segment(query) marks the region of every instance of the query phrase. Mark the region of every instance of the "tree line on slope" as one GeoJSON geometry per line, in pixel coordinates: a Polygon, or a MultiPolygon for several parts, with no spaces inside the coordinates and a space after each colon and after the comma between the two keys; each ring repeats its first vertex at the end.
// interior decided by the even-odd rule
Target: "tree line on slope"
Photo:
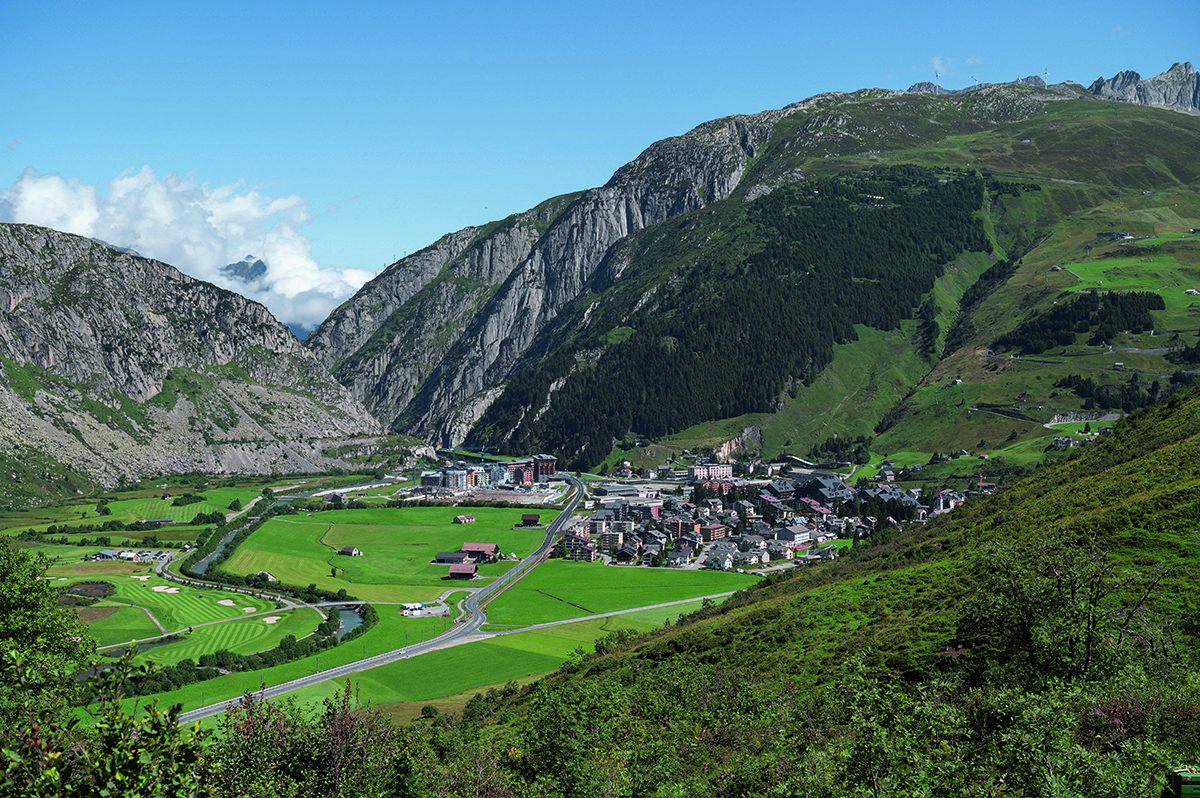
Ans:
{"type": "MultiPolygon", "coordinates": [[[[856,340],[855,324],[888,330],[911,316],[946,264],[963,252],[990,250],[978,213],[984,198],[983,180],[971,174],[892,166],[782,188],[745,206],[696,253],[692,265],[657,287],[653,299],[623,322],[634,334],[608,345],[606,329],[569,351],[558,351],[516,375],[474,428],[472,440],[502,441],[505,452],[553,451],[569,469],[589,468],[609,453],[612,442],[632,430],[654,439],[703,421],[774,410],[788,386],[811,380],[832,361],[834,345],[856,340]],[[594,361],[584,353],[597,348],[603,351],[594,361]]],[[[686,236],[655,236],[633,260],[679,258],[686,236]]]]}
{"type": "Polygon", "coordinates": [[[1052,348],[1074,346],[1079,334],[1090,333],[1087,344],[1091,346],[1103,345],[1110,342],[1121,332],[1140,333],[1155,327],[1151,312],[1166,310],[1165,302],[1160,295],[1152,292],[1086,292],[1059,303],[1051,308],[1024,321],[1012,331],[996,339],[993,347],[995,351],[1019,350],[1023,355],[1040,354],[1052,348]]]}

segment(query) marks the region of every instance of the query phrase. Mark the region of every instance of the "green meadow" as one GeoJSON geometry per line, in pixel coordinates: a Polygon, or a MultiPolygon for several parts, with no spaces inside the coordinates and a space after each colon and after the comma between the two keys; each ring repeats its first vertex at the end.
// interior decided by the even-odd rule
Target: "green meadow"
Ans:
{"type": "MultiPolygon", "coordinates": [[[[550,628],[509,634],[439,650],[354,674],[348,679],[359,691],[360,700],[404,721],[420,715],[420,707],[428,703],[447,711],[458,711],[471,694],[514,681],[522,683],[559,667],[581,649],[589,651],[594,640],[621,628],[641,632],[659,628],[668,617],[659,610],[560,625],[550,628]]],[[[304,706],[317,706],[343,688],[346,679],[328,681],[287,694],[286,698],[304,706]]],[[[262,683],[272,684],[315,671],[315,657],[245,676],[263,675],[262,683]]],[[[204,698],[209,701],[234,698],[258,687],[260,682],[244,678],[245,690],[232,693],[221,683],[243,675],[234,674],[204,683],[204,698]]],[[[185,709],[199,705],[201,685],[192,685],[169,695],[171,702],[185,700],[185,709]]],[[[675,610],[676,615],[696,607],[683,604],[675,610]]],[[[203,724],[215,727],[218,718],[209,718],[203,724]]],[[[358,639],[345,648],[352,649],[361,645],[358,639]]],[[[325,654],[321,654],[322,667],[328,667],[325,654]]],[[[367,655],[378,653],[367,644],[367,655]]]]}
{"type": "Polygon", "coordinates": [[[158,636],[163,633],[142,608],[110,606],[79,607],[76,612],[87,625],[88,631],[96,640],[99,647],[103,647],[158,636]]]}
{"type": "MultiPolygon", "coordinates": [[[[185,711],[223,700],[232,700],[244,694],[258,690],[263,685],[275,685],[364,658],[390,651],[435,637],[450,628],[449,620],[441,617],[413,618],[401,616],[396,607],[379,607],[380,622],[354,640],[312,656],[260,670],[229,673],[204,682],[186,686],[158,697],[165,703],[181,703],[185,711]]],[[[150,698],[126,700],[126,707],[144,706],[150,698]]],[[[353,676],[354,681],[359,682],[367,671],[353,676]]],[[[169,646],[151,651],[165,651],[169,646]]]]}
{"type": "MultiPolygon", "coordinates": [[[[514,528],[524,512],[518,508],[410,507],[360,510],[337,510],[272,518],[246,540],[220,568],[224,572],[241,576],[264,570],[286,583],[301,585],[313,584],[334,592],[343,588],[351,595],[371,601],[399,602],[432,600],[456,585],[447,579],[447,566],[433,563],[438,552],[457,551],[463,542],[495,542],[505,554],[524,556],[532,552],[544,539],[544,528],[514,528]],[[452,523],[455,515],[473,514],[477,521],[466,525],[452,523]],[[353,557],[336,554],[347,545],[357,547],[364,555],[353,557]]],[[[500,576],[513,564],[504,561],[479,568],[482,576],[500,576]]],[[[541,510],[544,520],[550,521],[554,512],[541,510]]]]}
{"type": "Polygon", "coordinates": [[[749,586],[757,578],[745,574],[700,570],[606,566],[599,562],[589,563],[550,559],[489,603],[486,609],[488,620],[487,629],[492,631],[612,612],[736,590],[749,586]]]}

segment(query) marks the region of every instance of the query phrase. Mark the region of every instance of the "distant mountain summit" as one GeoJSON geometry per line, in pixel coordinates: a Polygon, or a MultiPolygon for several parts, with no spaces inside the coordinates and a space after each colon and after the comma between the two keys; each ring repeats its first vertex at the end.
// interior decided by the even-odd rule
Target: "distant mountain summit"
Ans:
{"type": "Polygon", "coordinates": [[[1194,70],[1190,62],[1172,64],[1169,70],[1155,77],[1144,79],[1136,71],[1124,71],[1107,80],[1099,78],[1087,88],[1092,94],[1102,99],[1112,99],[1200,115],[1200,78],[1194,70]]]}
{"type": "MultiPolygon", "coordinates": [[[[923,81],[912,84],[905,93],[925,93],[943,96],[951,96],[960,94],[969,89],[950,89],[930,81],[923,81]]],[[[1039,76],[1028,76],[1011,82],[997,84],[991,83],[976,83],[970,88],[975,89],[993,86],[1021,85],[1039,88],[1046,88],[1048,84],[1039,76]]]]}
{"type": "Polygon", "coordinates": [[[30,225],[0,224],[0,464],[14,483],[20,468],[48,459],[63,463],[105,485],[153,474],[201,471],[212,473],[278,473],[318,471],[347,464],[325,453],[353,438],[378,435],[379,425],[262,304],[186,275],[165,263],[109,249],[85,238],[30,225]]]}
{"type": "MultiPolygon", "coordinates": [[[[1176,62],[1165,72],[1151,78],[1143,78],[1136,71],[1121,71],[1110,79],[1098,78],[1086,90],[1100,99],[1122,101],[1200,115],[1200,76],[1194,70],[1190,62],[1176,62]]],[[[921,81],[911,85],[905,92],[952,96],[960,94],[971,89],[951,89],[930,81],[921,81]]],[[[971,90],[994,85],[1016,85],[1040,88],[1050,87],[1042,77],[1034,75],[1001,84],[975,84],[971,90]]],[[[1072,82],[1066,82],[1070,86],[1077,86],[1072,82]]]]}
{"type": "Polygon", "coordinates": [[[230,278],[235,279],[247,284],[252,284],[259,281],[266,275],[267,267],[264,261],[252,255],[247,255],[241,261],[223,266],[220,272],[230,278]]]}

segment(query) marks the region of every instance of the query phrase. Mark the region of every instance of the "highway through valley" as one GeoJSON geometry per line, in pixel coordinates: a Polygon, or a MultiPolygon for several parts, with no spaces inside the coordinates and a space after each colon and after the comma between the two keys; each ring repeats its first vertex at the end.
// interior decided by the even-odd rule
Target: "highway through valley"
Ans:
{"type": "MultiPolygon", "coordinates": [[[[485,606],[490,600],[528,574],[550,551],[585,494],[584,484],[572,475],[559,474],[575,488],[561,511],[547,527],[544,539],[539,547],[501,577],[484,587],[473,591],[470,596],[461,602],[462,614],[448,630],[434,638],[318,672],[311,675],[274,685],[263,684],[261,690],[255,692],[256,698],[272,698],[326,681],[343,678],[355,673],[432,651],[487,638],[493,635],[480,633],[480,629],[486,621],[485,606]]],[[[232,701],[223,701],[180,713],[179,723],[189,723],[221,713],[231,705],[232,701]]]]}

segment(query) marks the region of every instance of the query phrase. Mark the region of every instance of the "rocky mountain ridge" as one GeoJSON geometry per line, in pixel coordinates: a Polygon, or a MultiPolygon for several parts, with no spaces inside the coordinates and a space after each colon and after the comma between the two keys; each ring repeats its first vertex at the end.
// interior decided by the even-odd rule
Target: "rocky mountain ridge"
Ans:
{"type": "Polygon", "coordinates": [[[929,114],[974,115],[981,125],[1032,117],[1048,102],[1088,96],[1077,83],[1044,90],[1041,78],[1029,78],[1031,84],[982,86],[959,97],[946,97],[940,110],[918,95],[882,90],[821,94],[778,110],[712,120],[685,134],[657,142],[617,172],[604,186],[552,200],[533,210],[484,227],[464,229],[393,265],[337,310],[304,342],[385,425],[447,446],[462,442],[522,363],[552,350],[555,335],[570,335],[569,325],[554,325],[562,310],[586,293],[601,294],[616,282],[627,265],[626,245],[632,236],[740,193],[748,201],[808,176],[796,163],[821,164],[820,171],[857,152],[859,158],[939,133],[928,128],[929,114]],[[777,140],[773,154],[764,158],[768,145],[777,140]]]}
{"type": "Polygon", "coordinates": [[[4,365],[0,396],[4,421],[0,434],[10,448],[42,452],[109,485],[122,477],[188,471],[265,473],[322,470],[342,463],[321,453],[334,442],[381,433],[379,425],[266,308],[239,295],[184,275],[168,264],[113,250],[81,237],[27,225],[0,224],[0,352],[4,365]]]}
{"type": "Polygon", "coordinates": [[[1176,62],[1165,73],[1144,80],[1136,71],[1122,71],[1110,79],[1099,78],[1087,88],[1092,94],[1102,99],[1110,99],[1162,108],[1200,115],[1200,77],[1189,62],[1176,62]]]}
{"type": "MultiPolygon", "coordinates": [[[[127,252],[124,256],[89,242],[5,233],[16,279],[5,274],[0,352],[7,359],[8,409],[53,417],[52,432],[29,420],[11,442],[84,439],[90,469],[104,471],[97,463],[116,459],[107,476],[195,466],[202,470],[302,470],[323,464],[321,442],[337,435],[377,434],[381,427],[416,434],[439,445],[454,445],[481,431],[480,419],[518,379],[518,374],[590,325],[587,346],[572,351],[576,371],[603,356],[607,344],[635,332],[627,321],[643,306],[654,309],[657,286],[637,257],[657,235],[704,235],[678,245],[696,253],[722,231],[718,221],[684,231],[701,217],[811,179],[888,164],[910,162],[951,135],[965,136],[1004,125],[1016,144],[1011,153],[999,147],[993,168],[1021,171],[1027,166],[1051,180],[1074,181],[1079,164],[1056,171],[1030,147],[1052,146],[1064,133],[1048,103],[1094,102],[1092,90],[1070,81],[1049,86],[1035,76],[1007,84],[984,84],[935,98],[918,83],[907,92],[876,89],[823,93],[784,108],[712,120],[685,134],[654,143],[600,187],[554,197],[521,214],[447,234],[430,246],[391,265],[335,311],[300,345],[259,305],[127,252]],[[51,410],[45,404],[56,391],[77,411],[92,394],[115,413],[126,401],[139,405],[124,438],[101,445],[66,421],[67,405],[51,410]],[[318,400],[281,417],[279,391],[318,400]],[[118,287],[113,309],[98,308],[95,300],[110,283],[118,287]],[[168,430],[177,437],[164,454],[149,439],[168,430]],[[30,300],[55,331],[32,333],[41,321],[30,300]],[[36,280],[26,278],[51,261],[54,267],[36,280]],[[285,447],[260,455],[263,442],[285,447]],[[311,446],[299,427],[312,427],[311,446]]],[[[556,378],[539,399],[523,404],[530,419],[545,413],[562,381],[556,378]]],[[[949,168],[977,169],[986,150],[947,156],[949,168]]],[[[1109,87],[1153,99],[1173,97],[1128,88],[1145,83],[1133,73],[1109,87]]],[[[92,405],[85,414],[110,434],[121,425],[92,405]]],[[[1190,64],[1176,64],[1172,86],[1195,83],[1190,64]]],[[[1134,182],[1136,167],[1125,166],[1124,180],[1134,182]]],[[[1015,230],[1011,244],[1024,246],[1024,233],[1015,230]]],[[[228,267],[254,268],[252,260],[228,267]]]]}
{"type": "Polygon", "coordinates": [[[470,228],[443,238],[435,245],[393,265],[330,316],[305,342],[382,422],[447,443],[461,440],[495,396],[495,387],[526,352],[534,337],[591,281],[606,272],[613,280],[622,268],[614,246],[629,235],[729,195],[785,110],[709,121],[685,135],[657,142],[619,171],[602,187],[562,197],[484,229],[470,228]]]}

